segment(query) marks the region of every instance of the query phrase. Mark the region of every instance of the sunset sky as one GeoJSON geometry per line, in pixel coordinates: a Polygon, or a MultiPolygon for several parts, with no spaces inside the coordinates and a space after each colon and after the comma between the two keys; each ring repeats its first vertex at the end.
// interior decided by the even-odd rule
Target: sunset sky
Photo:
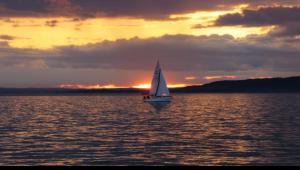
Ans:
{"type": "Polygon", "coordinates": [[[201,84],[218,80],[272,77],[300,76],[300,0],[135,0],[0,0],[0,87],[108,87],[128,87],[149,84],[156,61],[160,59],[167,81],[172,85],[201,84]]]}

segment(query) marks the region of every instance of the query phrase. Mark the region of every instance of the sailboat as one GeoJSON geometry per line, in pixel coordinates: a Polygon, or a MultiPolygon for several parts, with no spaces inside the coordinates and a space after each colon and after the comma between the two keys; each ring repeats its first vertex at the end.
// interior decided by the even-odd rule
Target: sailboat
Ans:
{"type": "Polygon", "coordinates": [[[171,98],[169,90],[160,65],[159,61],[158,61],[154,72],[150,91],[148,96],[144,96],[144,101],[147,102],[171,102],[171,98]]]}

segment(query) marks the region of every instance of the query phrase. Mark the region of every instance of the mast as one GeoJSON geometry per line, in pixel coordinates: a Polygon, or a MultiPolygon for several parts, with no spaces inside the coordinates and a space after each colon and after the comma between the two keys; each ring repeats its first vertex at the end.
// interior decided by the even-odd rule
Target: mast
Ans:
{"type": "MultiPolygon", "coordinates": [[[[158,83],[156,90],[155,96],[157,96],[158,90],[159,90],[160,82],[161,73],[161,69],[159,69],[158,83]]],[[[159,61],[158,64],[159,66],[159,61]]]]}
{"type": "Polygon", "coordinates": [[[155,67],[152,80],[150,94],[152,96],[157,96],[159,88],[160,71],[160,68],[159,61],[157,61],[156,67],[155,67]]]}

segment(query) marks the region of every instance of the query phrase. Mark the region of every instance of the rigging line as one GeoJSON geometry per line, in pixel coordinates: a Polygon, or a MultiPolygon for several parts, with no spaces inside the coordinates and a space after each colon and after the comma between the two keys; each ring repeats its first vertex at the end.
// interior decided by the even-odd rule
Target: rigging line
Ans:
{"type": "Polygon", "coordinates": [[[161,75],[161,67],[159,70],[158,83],[156,90],[155,96],[157,96],[157,95],[159,88],[160,85],[160,81],[161,77],[160,79],[161,75]]]}

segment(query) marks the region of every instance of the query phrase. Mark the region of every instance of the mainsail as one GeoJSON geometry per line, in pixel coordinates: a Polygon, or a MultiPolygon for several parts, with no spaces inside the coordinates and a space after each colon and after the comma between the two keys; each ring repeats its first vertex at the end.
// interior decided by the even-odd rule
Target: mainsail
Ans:
{"type": "Polygon", "coordinates": [[[155,69],[151,85],[150,96],[170,96],[170,93],[168,87],[167,89],[167,84],[163,75],[162,69],[161,68],[159,62],[158,62],[155,69]]]}

